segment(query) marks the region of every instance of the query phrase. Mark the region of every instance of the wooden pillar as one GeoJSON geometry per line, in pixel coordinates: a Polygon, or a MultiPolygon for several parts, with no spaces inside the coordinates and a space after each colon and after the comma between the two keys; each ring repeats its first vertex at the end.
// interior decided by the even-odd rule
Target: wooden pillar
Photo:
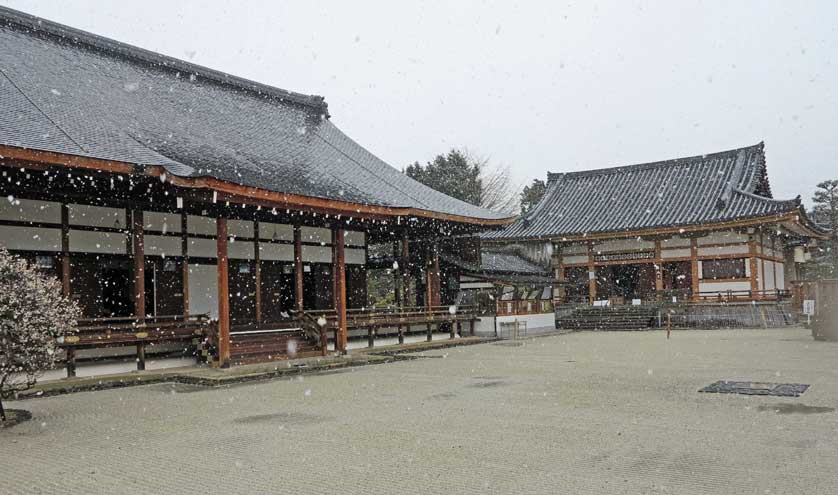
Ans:
{"type": "Polygon", "coordinates": [[[660,294],[664,290],[663,275],[663,263],[661,245],[661,240],[655,240],[654,247],[655,279],[655,288],[656,292],[660,294]]]}
{"type": "Polygon", "coordinates": [[[347,344],[348,334],[347,330],[346,285],[346,272],[344,242],[344,228],[337,228],[335,231],[333,251],[335,286],[337,321],[336,350],[345,354],[347,344]]]}
{"type": "Polygon", "coordinates": [[[593,244],[588,244],[588,255],[589,299],[590,304],[593,304],[596,300],[597,294],[596,279],[596,275],[594,259],[593,248],[593,244]]]}
{"type": "Polygon", "coordinates": [[[757,292],[759,291],[758,260],[759,260],[757,250],[756,234],[749,233],[748,241],[749,253],[750,283],[750,288],[753,298],[758,298],[757,292]]]}
{"type": "Polygon", "coordinates": [[[255,295],[255,319],[257,326],[262,322],[262,316],[261,273],[259,231],[259,224],[258,220],[254,220],[254,262],[255,266],[254,271],[255,295]]]}
{"type": "Polygon", "coordinates": [[[435,241],[430,248],[426,271],[427,277],[426,290],[427,294],[426,307],[430,313],[433,307],[440,305],[440,268],[438,246],[435,241]]]}
{"type": "Polygon", "coordinates": [[[134,281],[134,313],[136,318],[144,318],[146,314],[145,301],[145,283],[144,260],[144,236],[143,213],[139,210],[134,210],[131,214],[132,218],[131,223],[132,253],[134,281]]]}
{"type": "MultiPolygon", "coordinates": [[[[773,279],[773,285],[776,292],[785,288],[778,287],[777,282],[777,278],[778,264],[775,258],[774,262],[773,279]]],[[[776,258],[777,248],[777,239],[773,237],[771,239],[771,250],[772,256],[776,258]]]]}
{"type": "Polygon", "coordinates": [[[189,314],[189,240],[187,226],[188,216],[185,210],[181,212],[181,231],[182,253],[182,286],[183,314],[188,317],[189,314]]]}
{"type": "Polygon", "coordinates": [[[563,262],[563,258],[561,246],[557,244],[553,244],[554,250],[552,257],[552,265],[554,272],[554,279],[557,282],[554,287],[553,296],[553,304],[559,304],[563,303],[566,295],[565,286],[565,276],[563,262]]]}
{"type": "Polygon", "coordinates": [[[303,271],[302,250],[301,225],[294,225],[294,246],[295,286],[296,310],[299,314],[303,312],[303,271]]]}
{"type": "Polygon", "coordinates": [[[401,265],[400,254],[400,242],[397,241],[393,243],[393,258],[399,265],[399,269],[393,269],[393,279],[394,297],[394,301],[397,306],[402,306],[401,288],[401,284],[402,278],[401,274],[403,269],[401,265]]]}
{"type": "Polygon", "coordinates": [[[690,241],[691,283],[692,300],[699,300],[700,284],[700,278],[698,256],[698,239],[693,237],[690,241]]]}
{"type": "Polygon", "coordinates": [[[137,360],[137,371],[144,371],[146,368],[146,350],[144,342],[139,342],[136,344],[137,360]]]}
{"type": "Polygon", "coordinates": [[[217,260],[218,290],[217,298],[218,304],[218,358],[219,366],[223,368],[229,367],[230,353],[230,322],[229,299],[228,250],[228,241],[227,218],[219,218],[216,220],[217,232],[217,260]]]}
{"type": "Polygon", "coordinates": [[[75,347],[68,347],[66,350],[66,369],[67,377],[71,378],[76,376],[76,370],[75,347]]]}
{"type": "Polygon", "coordinates": [[[411,272],[410,268],[409,245],[410,244],[406,233],[402,238],[401,243],[401,258],[402,288],[402,307],[405,308],[410,306],[410,280],[411,272]]]}
{"type": "Polygon", "coordinates": [[[69,298],[71,290],[71,271],[70,260],[69,237],[69,209],[67,203],[62,203],[61,208],[61,267],[62,295],[69,298]]]}

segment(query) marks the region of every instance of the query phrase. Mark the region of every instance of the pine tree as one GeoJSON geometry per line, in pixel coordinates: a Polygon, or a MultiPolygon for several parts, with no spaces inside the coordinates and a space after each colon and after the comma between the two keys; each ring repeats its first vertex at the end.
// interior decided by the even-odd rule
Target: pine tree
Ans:
{"type": "Polygon", "coordinates": [[[531,211],[538,203],[542,198],[546,192],[546,182],[540,179],[534,179],[532,184],[524,187],[520,196],[520,202],[521,214],[524,215],[531,211]]]}
{"type": "Polygon", "coordinates": [[[828,180],[818,184],[813,200],[814,205],[813,212],[813,219],[822,226],[830,230],[830,240],[820,244],[819,254],[815,256],[815,261],[819,266],[822,276],[831,278],[838,277],[838,180],[828,180]]]}

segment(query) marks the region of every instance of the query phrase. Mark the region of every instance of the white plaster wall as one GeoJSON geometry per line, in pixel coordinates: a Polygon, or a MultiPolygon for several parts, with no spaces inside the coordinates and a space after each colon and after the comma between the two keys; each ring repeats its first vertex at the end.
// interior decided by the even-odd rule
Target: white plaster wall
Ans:
{"type": "Polygon", "coordinates": [[[750,290],[750,281],[726,282],[715,282],[701,281],[699,284],[699,290],[702,292],[725,292],[729,290],[738,291],[746,291],[750,290]]]}
{"type": "Polygon", "coordinates": [[[357,249],[345,248],[345,260],[346,264],[357,264],[362,265],[366,264],[366,253],[364,249],[357,249]]]}
{"type": "Polygon", "coordinates": [[[70,230],[69,235],[69,247],[71,252],[101,253],[118,254],[127,254],[127,236],[122,233],[100,232],[88,231],[70,230]]]}
{"type": "Polygon", "coordinates": [[[144,237],[144,252],[146,255],[167,256],[178,256],[182,255],[182,240],[180,237],[170,236],[164,236],[150,235],[146,234],[144,237]]]}
{"type": "Polygon", "coordinates": [[[191,234],[208,235],[217,235],[216,223],[214,218],[189,215],[187,219],[187,232],[191,234]]]}
{"type": "MultiPolygon", "coordinates": [[[[764,267],[761,260],[757,260],[757,286],[760,290],[765,289],[765,274],[763,273],[764,267]]],[[[747,260],[746,263],[751,264],[747,262],[747,260]]]]}
{"type": "Polygon", "coordinates": [[[143,216],[144,230],[167,233],[176,233],[181,232],[181,218],[180,214],[143,211],[143,216]]]}
{"type": "Polygon", "coordinates": [[[344,241],[345,245],[358,246],[365,246],[365,232],[361,231],[345,231],[344,237],[344,241]]]}
{"type": "Polygon", "coordinates": [[[776,279],[777,280],[776,284],[776,288],[782,289],[786,289],[785,280],[785,263],[775,263],[776,279]]]}
{"type": "MultiPolygon", "coordinates": [[[[192,257],[217,258],[217,245],[216,240],[212,239],[194,238],[189,238],[188,247],[188,255],[192,257]]],[[[188,228],[191,228],[191,224],[188,224],[188,228]]]]}
{"type": "Polygon", "coordinates": [[[0,226],[0,246],[10,250],[28,250],[57,251],[61,251],[61,229],[56,229],[9,226],[0,226]]]}
{"type": "Polygon", "coordinates": [[[765,277],[764,282],[764,290],[772,290],[776,289],[774,280],[775,274],[775,265],[773,261],[769,261],[765,260],[764,263],[764,273],[765,277]]]}
{"type": "Polygon", "coordinates": [[[586,254],[582,256],[579,255],[565,256],[562,257],[563,264],[569,264],[588,263],[588,255],[586,254]]]}
{"type": "Polygon", "coordinates": [[[522,322],[526,322],[528,331],[540,328],[546,328],[555,329],[555,313],[550,313],[527,315],[520,315],[498,316],[497,319],[498,331],[500,331],[500,325],[504,322],[512,322],[517,321],[522,322]]]}
{"type": "Polygon", "coordinates": [[[654,249],[655,245],[653,241],[639,240],[635,238],[630,239],[622,239],[610,240],[594,245],[594,252],[620,252],[629,250],[648,249],[654,249]]]}
{"type": "Polygon", "coordinates": [[[217,265],[205,265],[189,264],[189,314],[208,314],[212,318],[218,319],[217,286],[218,280],[217,265]]]}
{"type": "Polygon", "coordinates": [[[748,235],[731,231],[724,231],[722,232],[713,232],[703,237],[699,237],[697,241],[699,245],[715,244],[722,243],[743,242],[748,243],[748,235]]]}
{"type": "Polygon", "coordinates": [[[485,337],[495,337],[495,317],[491,316],[489,317],[483,317],[478,320],[475,324],[475,335],[485,337]]]}
{"type": "Polygon", "coordinates": [[[252,238],[255,236],[254,231],[254,221],[238,220],[228,220],[227,224],[228,230],[228,235],[238,237],[243,237],[252,238]]]}
{"type": "Polygon", "coordinates": [[[255,254],[254,256],[255,248],[254,243],[250,241],[228,241],[227,250],[229,259],[245,259],[250,260],[255,259],[255,254]]]}
{"type": "Polygon", "coordinates": [[[293,225],[263,222],[260,222],[259,227],[259,235],[260,239],[293,241],[293,225]]]}
{"type": "Polygon", "coordinates": [[[325,246],[312,246],[302,245],[302,256],[303,262],[310,263],[314,262],[323,263],[332,263],[332,252],[331,247],[325,246]]]}
{"type": "Polygon", "coordinates": [[[560,247],[563,254],[585,254],[587,257],[587,249],[588,249],[586,245],[568,245],[560,247]]]}
{"type": "Polygon", "coordinates": [[[666,239],[661,240],[661,247],[690,247],[691,243],[691,239],[678,236],[673,236],[666,239]]]}
{"type": "Polygon", "coordinates": [[[664,259],[672,258],[691,257],[691,248],[682,249],[684,248],[677,249],[661,249],[661,257],[664,259]]]}
{"type": "Polygon", "coordinates": [[[0,219],[12,221],[24,221],[44,223],[53,223],[60,224],[61,220],[61,207],[60,203],[43,201],[20,199],[15,199],[12,203],[5,198],[0,198],[0,219]]]}
{"type": "Polygon", "coordinates": [[[73,204],[68,204],[69,220],[69,224],[74,225],[95,226],[113,228],[127,228],[126,213],[125,209],[103,207],[73,204]]]}
{"type": "Polygon", "coordinates": [[[715,256],[733,254],[740,254],[749,255],[749,248],[747,244],[741,244],[743,245],[729,246],[707,247],[699,247],[698,252],[698,256],[715,256]]]}
{"type": "Polygon", "coordinates": [[[260,243],[260,260],[294,261],[294,252],[293,245],[287,244],[265,243],[260,243]]]}
{"type": "Polygon", "coordinates": [[[321,243],[331,244],[331,230],[326,228],[312,227],[301,227],[301,234],[302,242],[321,243]]]}

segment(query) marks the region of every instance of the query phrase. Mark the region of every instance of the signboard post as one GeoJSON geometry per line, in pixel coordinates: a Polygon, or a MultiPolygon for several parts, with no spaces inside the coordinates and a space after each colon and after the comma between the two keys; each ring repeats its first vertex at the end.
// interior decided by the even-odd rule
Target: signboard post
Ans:
{"type": "Polygon", "coordinates": [[[803,312],[807,317],[807,325],[811,323],[811,317],[815,315],[815,300],[808,299],[803,301],[803,312]]]}

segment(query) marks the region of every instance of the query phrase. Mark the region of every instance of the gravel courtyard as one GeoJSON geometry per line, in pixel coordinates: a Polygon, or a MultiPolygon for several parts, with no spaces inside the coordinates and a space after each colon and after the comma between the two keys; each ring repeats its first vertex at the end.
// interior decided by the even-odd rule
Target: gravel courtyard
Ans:
{"type": "Polygon", "coordinates": [[[183,385],[153,385],[7,403],[7,407],[30,409],[34,420],[0,431],[0,493],[361,493],[776,494],[838,494],[838,413],[822,408],[838,407],[838,343],[815,343],[804,329],[760,330],[676,331],[668,341],[664,332],[586,332],[532,339],[520,343],[500,342],[424,353],[427,358],[212,390],[183,385]],[[721,379],[811,384],[799,399],[699,393],[698,389],[721,379]]]}

